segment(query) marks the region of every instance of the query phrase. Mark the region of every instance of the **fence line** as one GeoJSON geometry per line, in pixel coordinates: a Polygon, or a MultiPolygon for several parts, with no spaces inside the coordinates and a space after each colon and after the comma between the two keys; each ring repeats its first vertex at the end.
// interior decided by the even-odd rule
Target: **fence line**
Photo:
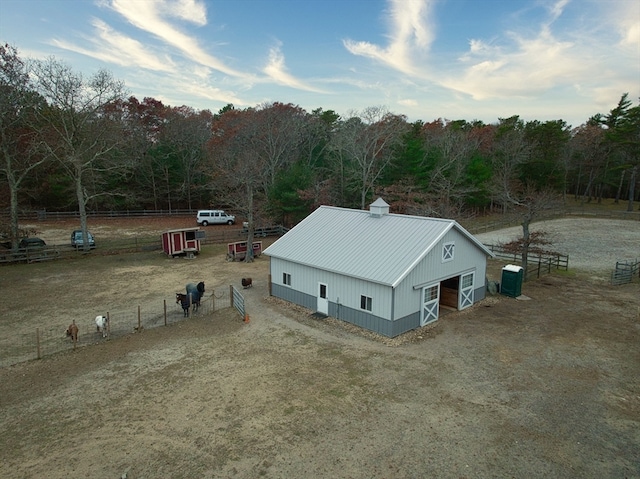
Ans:
{"type": "MultiPolygon", "coordinates": [[[[105,211],[90,211],[86,213],[89,218],[132,218],[151,217],[174,216],[196,216],[198,209],[188,209],[154,210],[143,210],[105,211]]],[[[50,220],[62,220],[80,218],[79,211],[58,211],[32,210],[30,211],[23,211],[19,212],[18,217],[20,221],[37,220],[41,221],[50,220]]],[[[5,220],[9,220],[10,214],[6,209],[0,212],[0,219],[5,220]]]]}
{"type": "Polygon", "coordinates": [[[617,261],[615,268],[611,276],[611,285],[617,285],[631,283],[636,275],[640,278],[640,260],[636,258],[635,260],[617,261]]]}
{"type": "MultiPolygon", "coordinates": [[[[543,254],[529,254],[527,260],[527,270],[525,271],[524,280],[526,281],[537,278],[544,274],[549,274],[553,270],[568,270],[569,259],[568,255],[564,255],[556,253],[547,253],[543,254]]],[[[517,264],[521,262],[522,254],[516,252],[508,251],[501,245],[495,245],[489,244],[485,246],[495,254],[497,258],[508,260],[517,264]]]]}
{"type": "MultiPolygon", "coordinates": [[[[60,325],[51,326],[48,322],[35,328],[32,332],[13,335],[8,338],[0,338],[0,367],[40,358],[64,351],[72,349],[76,346],[70,338],[66,337],[65,331],[60,329],[60,325]]],[[[133,306],[129,309],[118,309],[108,312],[109,322],[109,338],[121,337],[148,329],[170,325],[188,319],[184,317],[182,307],[175,303],[175,297],[163,301],[150,309],[146,309],[139,306],[133,306]]],[[[232,307],[232,297],[227,289],[223,288],[203,297],[197,312],[192,313],[192,317],[199,317],[211,315],[215,312],[232,307]]],[[[76,322],[79,328],[77,347],[84,347],[104,341],[101,335],[97,333],[95,322],[90,318],[85,321],[76,322]]]]}

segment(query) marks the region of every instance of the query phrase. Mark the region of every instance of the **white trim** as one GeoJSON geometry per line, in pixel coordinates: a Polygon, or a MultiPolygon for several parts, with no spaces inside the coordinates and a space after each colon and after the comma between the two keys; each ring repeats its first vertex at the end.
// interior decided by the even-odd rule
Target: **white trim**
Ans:
{"type": "Polygon", "coordinates": [[[441,261],[442,263],[449,262],[454,260],[455,252],[455,241],[451,241],[443,243],[442,250],[442,254],[441,261]]]}

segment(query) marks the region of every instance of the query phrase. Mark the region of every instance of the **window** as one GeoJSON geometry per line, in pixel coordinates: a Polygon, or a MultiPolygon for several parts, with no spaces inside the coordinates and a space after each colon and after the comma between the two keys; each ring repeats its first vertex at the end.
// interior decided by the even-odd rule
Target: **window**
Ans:
{"type": "Polygon", "coordinates": [[[473,284],[473,273],[462,276],[462,280],[461,289],[465,289],[471,287],[473,284]]]}
{"type": "Polygon", "coordinates": [[[442,258],[442,262],[446,262],[451,261],[454,259],[454,248],[455,244],[452,242],[448,243],[443,244],[442,258]]]}
{"type": "Polygon", "coordinates": [[[288,273],[283,273],[283,284],[290,286],[291,286],[291,275],[288,273]]]}
{"type": "Polygon", "coordinates": [[[436,286],[429,287],[424,289],[424,298],[422,302],[427,303],[437,298],[438,298],[438,291],[439,285],[434,285],[436,286]]]}
{"type": "Polygon", "coordinates": [[[367,296],[361,295],[361,309],[369,311],[373,310],[372,309],[372,298],[367,296]]]}

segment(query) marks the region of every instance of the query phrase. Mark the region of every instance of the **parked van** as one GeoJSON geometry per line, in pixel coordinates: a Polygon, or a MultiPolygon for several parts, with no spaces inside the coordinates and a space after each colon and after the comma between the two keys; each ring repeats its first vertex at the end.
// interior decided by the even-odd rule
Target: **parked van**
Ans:
{"type": "Polygon", "coordinates": [[[196,220],[198,225],[206,226],[210,224],[228,224],[230,225],[235,223],[235,216],[229,215],[222,210],[199,210],[197,214],[196,220]]]}

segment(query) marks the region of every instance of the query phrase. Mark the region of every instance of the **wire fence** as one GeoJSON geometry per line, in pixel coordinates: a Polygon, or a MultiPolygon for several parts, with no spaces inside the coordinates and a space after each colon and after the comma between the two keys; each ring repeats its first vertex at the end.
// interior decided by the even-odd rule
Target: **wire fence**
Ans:
{"type": "MultiPolygon", "coordinates": [[[[40,358],[78,347],[85,347],[105,341],[92,318],[83,321],[76,323],[79,329],[78,337],[75,343],[59,325],[42,324],[30,331],[0,339],[0,368],[22,362],[40,358]]],[[[188,319],[174,297],[157,302],[156,306],[144,308],[140,306],[124,309],[116,308],[108,312],[108,338],[116,338],[140,332],[144,330],[173,324],[188,319]]],[[[233,306],[233,286],[204,294],[197,311],[190,311],[190,317],[203,317],[233,306]]]]}

